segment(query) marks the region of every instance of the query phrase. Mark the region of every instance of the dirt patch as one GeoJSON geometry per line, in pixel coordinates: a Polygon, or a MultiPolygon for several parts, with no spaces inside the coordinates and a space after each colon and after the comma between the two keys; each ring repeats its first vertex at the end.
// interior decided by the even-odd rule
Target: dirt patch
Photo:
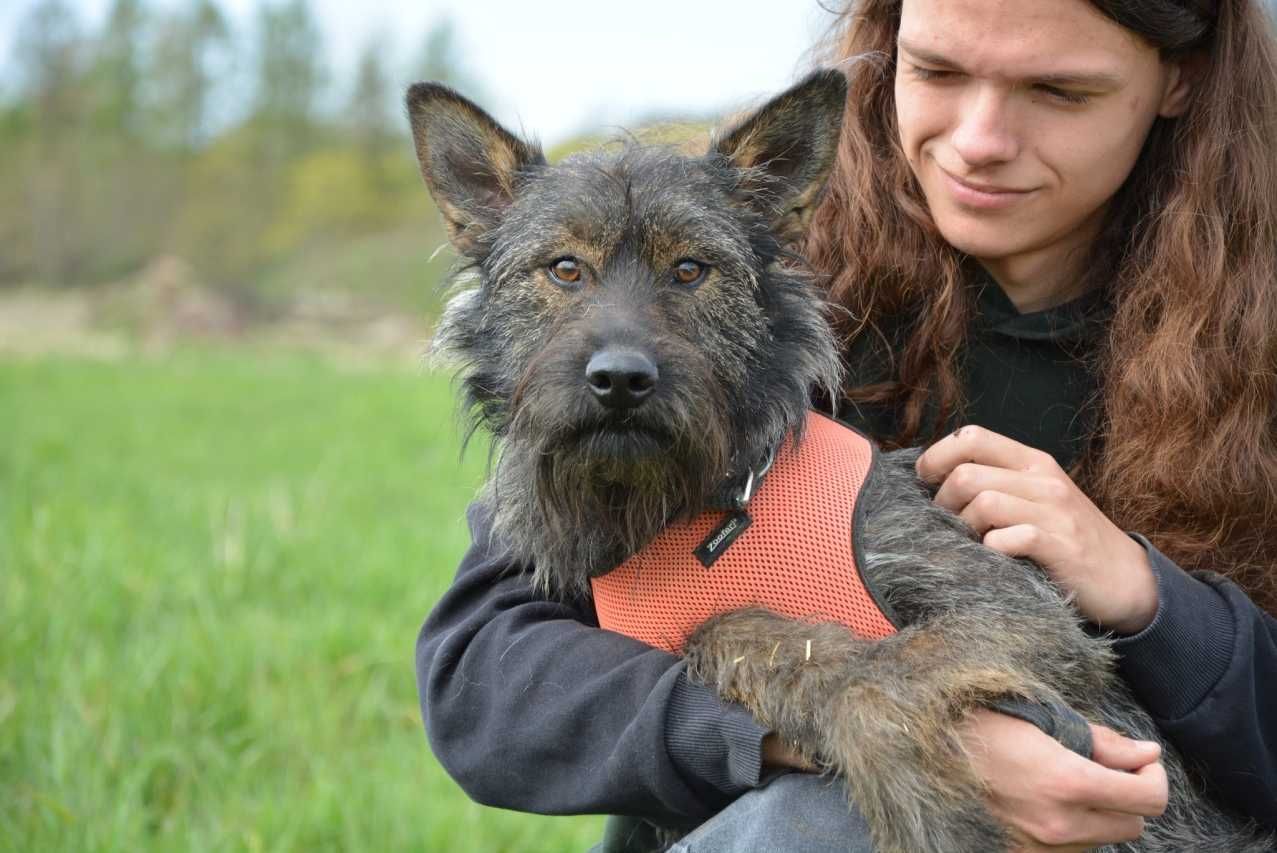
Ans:
{"type": "Polygon", "coordinates": [[[82,294],[29,290],[14,292],[0,292],[0,354],[15,356],[37,356],[55,353],[102,359],[120,358],[132,348],[125,335],[96,327],[93,321],[94,312],[91,303],[82,294]]]}
{"type": "Polygon", "coordinates": [[[108,359],[139,353],[163,353],[184,345],[242,346],[295,349],[329,355],[344,362],[420,362],[431,331],[423,319],[392,313],[354,295],[338,292],[308,293],[266,319],[256,318],[223,294],[198,282],[189,266],[179,258],[163,256],[129,281],[90,290],[57,290],[34,288],[0,291],[0,355],[32,356],[59,354],[108,359]]]}

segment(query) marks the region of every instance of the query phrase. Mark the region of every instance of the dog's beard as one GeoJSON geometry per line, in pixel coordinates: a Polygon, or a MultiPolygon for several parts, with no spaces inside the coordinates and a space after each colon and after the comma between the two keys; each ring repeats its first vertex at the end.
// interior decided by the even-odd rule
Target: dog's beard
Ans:
{"type": "Polygon", "coordinates": [[[668,393],[630,414],[619,416],[599,411],[594,402],[575,397],[556,400],[552,389],[530,389],[513,413],[493,482],[497,530],[516,554],[535,565],[534,582],[546,595],[587,595],[589,579],[607,573],[645,545],[672,520],[699,512],[717,489],[730,463],[732,448],[722,395],[709,383],[701,384],[698,393],[688,393],[685,376],[682,394],[668,393]]]}
{"type": "MultiPolygon", "coordinates": [[[[593,432],[574,446],[539,456],[537,487],[543,513],[556,536],[580,536],[582,530],[597,529],[627,555],[636,551],[672,519],[701,508],[726,471],[727,452],[713,431],[699,435],[684,431],[677,440],[668,435],[627,430],[593,432]]],[[[590,572],[592,577],[615,566],[594,566],[590,572]]]]}

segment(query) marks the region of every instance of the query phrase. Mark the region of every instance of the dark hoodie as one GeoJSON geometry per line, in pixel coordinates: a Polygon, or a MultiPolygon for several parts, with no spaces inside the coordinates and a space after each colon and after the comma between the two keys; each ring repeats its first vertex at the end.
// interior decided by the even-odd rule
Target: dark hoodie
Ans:
{"type": "MultiPolygon", "coordinates": [[[[422,712],[430,744],[442,765],[474,800],[492,806],[544,814],[607,813],[690,829],[760,782],[763,729],[741,708],[721,702],[711,689],[690,682],[679,659],[619,634],[600,630],[589,602],[554,603],[534,595],[526,575],[511,571],[490,541],[490,513],[477,503],[467,513],[473,542],[453,583],[425,622],[417,641],[416,662],[422,712]]],[[[1224,804],[1277,829],[1277,620],[1263,612],[1236,586],[1216,575],[1186,573],[1137,535],[1149,554],[1159,584],[1160,606],[1153,623],[1138,635],[1117,639],[1122,672],[1166,734],[1197,767],[1224,804]]],[[[1108,309],[1095,292],[1052,309],[1021,315],[995,283],[983,285],[963,361],[968,402],[963,419],[1049,452],[1067,469],[1093,429],[1094,374],[1088,363],[1108,309]]],[[[891,434],[894,412],[849,406],[839,416],[873,436],[891,434]]],[[[886,367],[882,354],[863,349],[849,356],[849,368],[859,379],[878,378],[886,367]]],[[[641,821],[611,822],[606,848],[618,851],[644,835],[641,821]]]]}

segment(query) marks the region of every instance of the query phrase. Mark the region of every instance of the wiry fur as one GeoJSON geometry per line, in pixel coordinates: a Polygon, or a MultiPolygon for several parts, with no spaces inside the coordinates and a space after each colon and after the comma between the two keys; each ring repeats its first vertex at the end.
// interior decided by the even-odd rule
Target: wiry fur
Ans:
{"type": "MultiPolygon", "coordinates": [[[[494,532],[550,595],[588,595],[589,582],[644,545],[670,520],[700,512],[718,485],[802,427],[812,387],[839,388],[836,346],[811,280],[783,247],[801,231],[828,173],[846,94],[841,75],[810,77],[715,142],[708,156],[696,160],[667,149],[634,147],[577,156],[553,167],[470,104],[442,87],[414,86],[407,101],[424,174],[478,283],[451,301],[437,340],[461,361],[467,408],[501,443],[485,496],[495,509],[494,532]],[[660,368],[656,392],[639,407],[620,412],[600,406],[582,379],[591,354],[614,344],[643,351],[660,368]],[[687,256],[710,263],[714,274],[692,292],[671,285],[668,269],[687,256]],[[548,265],[564,255],[579,258],[590,276],[580,287],[563,287],[546,278],[548,265]]],[[[886,641],[860,641],[838,625],[794,622],[757,608],[716,616],[687,642],[688,671],[743,705],[812,760],[845,778],[881,853],[944,853],[1005,850],[1009,839],[984,807],[984,792],[958,736],[958,724],[969,711],[1007,696],[1070,705],[1090,719],[1137,737],[1160,740],[1154,724],[1116,677],[1109,644],[1086,635],[1075,613],[1036,567],[983,548],[962,521],[936,506],[914,475],[915,450],[886,454],[861,493],[869,512],[861,536],[866,572],[907,626],[886,641]]],[[[1170,807],[1136,842],[1109,851],[1263,853],[1273,844],[1205,799],[1169,745],[1163,754],[1172,790],[1170,807]]]]}
{"type": "MultiPolygon", "coordinates": [[[[812,386],[837,389],[840,369],[829,324],[807,273],[791,264],[776,224],[799,219],[814,202],[810,156],[794,157],[759,133],[743,132],[723,139],[710,156],[693,160],[668,149],[627,146],[611,155],[591,152],[549,167],[530,146],[515,175],[484,184],[518,186],[517,197],[488,193],[482,208],[455,197],[440,204],[450,215],[478,284],[450,300],[435,346],[461,361],[466,407],[502,444],[486,490],[494,509],[494,531],[518,560],[535,567],[535,583],[548,594],[586,594],[589,578],[613,568],[675,517],[698,511],[718,483],[744,459],[751,463],[803,421],[812,386]],[[619,418],[598,406],[580,380],[587,360],[603,340],[645,347],[661,367],[661,392],[642,408],[619,418]],[[546,283],[543,266],[568,253],[590,261],[607,284],[573,293],[546,283]],[[688,255],[713,264],[713,278],[694,294],[660,283],[666,267],[688,255]],[[790,164],[784,172],[761,167],[762,156],[790,164]]],[[[412,90],[432,99],[430,111],[408,99],[427,181],[436,195],[456,192],[459,175],[440,173],[431,163],[453,159],[472,169],[477,153],[448,154],[449,134],[474,109],[438,87],[412,90]]],[[[786,121],[805,120],[793,103],[780,103],[786,121]]],[[[478,147],[516,147],[499,137],[478,147]]]]}
{"type": "MultiPolygon", "coordinates": [[[[935,505],[914,474],[915,449],[884,454],[860,496],[869,508],[861,531],[865,573],[908,627],[884,641],[860,641],[838,626],[797,623],[760,610],[724,614],[703,625],[688,643],[689,668],[728,698],[745,703],[763,721],[817,763],[843,776],[874,834],[875,849],[882,853],[1003,850],[1008,839],[982,806],[983,792],[956,732],[966,712],[1008,695],[1042,701],[1061,700],[1087,718],[1139,739],[1163,741],[1154,723],[1112,671],[1114,661],[1108,642],[1086,635],[1078,618],[1036,566],[986,549],[959,518],[935,505]]],[[[1162,744],[1171,798],[1165,814],[1148,822],[1140,841],[1101,848],[1108,853],[1265,853],[1275,842],[1204,797],[1172,745],[1162,744]]]]}

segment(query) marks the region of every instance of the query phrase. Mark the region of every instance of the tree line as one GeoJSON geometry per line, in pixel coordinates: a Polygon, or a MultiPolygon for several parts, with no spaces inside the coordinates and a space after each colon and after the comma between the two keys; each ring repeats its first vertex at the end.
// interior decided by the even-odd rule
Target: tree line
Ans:
{"type": "Polygon", "coordinates": [[[319,26],[306,0],[261,1],[249,26],[239,29],[214,0],[200,0],[156,9],[142,0],[115,0],[99,25],[89,28],[65,0],[37,0],[20,22],[8,66],[0,73],[0,157],[0,285],[83,286],[118,280],[160,255],[180,255],[210,286],[249,295],[261,270],[308,245],[383,230],[427,213],[398,102],[408,81],[437,78],[473,91],[478,86],[462,71],[456,29],[446,19],[430,27],[408,67],[392,67],[386,36],[373,37],[362,48],[354,73],[339,80],[331,70],[319,26]]]}

